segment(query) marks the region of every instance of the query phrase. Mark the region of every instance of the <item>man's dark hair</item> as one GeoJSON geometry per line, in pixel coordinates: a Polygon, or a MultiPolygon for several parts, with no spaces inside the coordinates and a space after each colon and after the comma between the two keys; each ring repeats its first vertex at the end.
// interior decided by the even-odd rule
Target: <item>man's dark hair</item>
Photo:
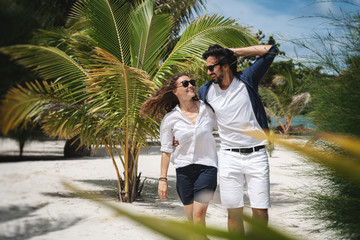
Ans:
{"type": "Polygon", "coordinates": [[[217,44],[213,45],[211,45],[208,49],[202,56],[205,60],[209,57],[211,56],[216,58],[218,63],[221,65],[229,64],[229,66],[231,70],[234,75],[236,74],[237,66],[237,58],[234,54],[234,52],[217,44]]]}

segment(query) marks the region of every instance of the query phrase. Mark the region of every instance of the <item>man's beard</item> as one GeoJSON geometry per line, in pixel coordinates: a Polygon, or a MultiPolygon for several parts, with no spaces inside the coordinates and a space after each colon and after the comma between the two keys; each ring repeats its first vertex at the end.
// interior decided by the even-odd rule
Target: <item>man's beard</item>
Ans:
{"type": "Polygon", "coordinates": [[[214,84],[221,84],[224,78],[223,74],[221,74],[219,75],[218,76],[214,81],[214,84]]]}

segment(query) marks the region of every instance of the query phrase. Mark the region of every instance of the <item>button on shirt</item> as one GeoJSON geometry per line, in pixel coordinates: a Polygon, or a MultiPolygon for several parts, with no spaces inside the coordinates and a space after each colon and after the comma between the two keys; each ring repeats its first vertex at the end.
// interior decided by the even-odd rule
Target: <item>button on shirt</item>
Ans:
{"type": "Polygon", "coordinates": [[[220,136],[222,149],[235,148],[244,148],[258,146],[267,144],[267,140],[261,140],[253,137],[250,133],[255,131],[263,134],[265,139],[266,139],[266,135],[260,126],[255,116],[250,100],[248,92],[245,85],[241,80],[234,78],[230,85],[227,89],[223,90],[218,85],[213,83],[210,87],[207,96],[207,100],[214,110],[217,120],[219,136],[220,136]]]}
{"type": "Polygon", "coordinates": [[[183,167],[192,164],[199,164],[217,167],[217,156],[215,139],[212,134],[212,130],[216,127],[216,121],[215,116],[211,108],[201,101],[200,103],[199,113],[195,125],[187,118],[183,115],[179,106],[178,105],[170,112],[165,115],[161,123],[160,132],[161,151],[164,152],[172,153],[171,161],[175,168],[183,167]],[[173,138],[179,141],[179,145],[175,148],[173,145],[173,138]]]}

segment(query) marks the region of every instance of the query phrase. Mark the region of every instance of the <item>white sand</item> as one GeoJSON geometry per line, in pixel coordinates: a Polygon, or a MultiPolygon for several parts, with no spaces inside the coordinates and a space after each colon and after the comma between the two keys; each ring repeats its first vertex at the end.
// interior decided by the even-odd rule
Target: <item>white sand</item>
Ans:
{"type": "MultiPolygon", "coordinates": [[[[0,239],[6,239],[60,240],[67,239],[88,240],[137,239],[156,240],[165,238],[124,217],[116,217],[111,211],[100,205],[85,199],[76,197],[62,186],[62,181],[67,181],[87,191],[100,193],[105,195],[107,201],[116,202],[116,173],[109,157],[88,157],[69,160],[33,161],[0,163],[0,239]]],[[[271,168],[271,187],[272,207],[269,211],[270,224],[284,231],[297,236],[301,239],[334,239],[331,232],[323,232],[315,231],[320,223],[310,219],[307,212],[302,210],[308,205],[309,196],[314,189],[321,187],[321,181],[309,176],[306,172],[317,171],[314,166],[305,162],[300,156],[295,153],[277,147],[269,159],[271,168]]],[[[181,220],[185,220],[182,206],[178,198],[175,188],[175,174],[174,167],[170,166],[168,177],[170,187],[168,200],[161,202],[157,196],[157,180],[160,168],[160,154],[155,148],[141,155],[139,161],[139,170],[142,174],[142,178],[147,178],[141,197],[135,203],[127,204],[118,202],[119,205],[138,214],[181,220]]],[[[33,142],[26,146],[24,155],[62,155],[64,141],[49,141],[47,142],[33,142]]],[[[218,193],[209,207],[207,218],[208,225],[226,229],[226,211],[220,207],[218,193]]],[[[15,154],[17,149],[16,143],[8,139],[0,139],[0,154],[15,154]]]]}

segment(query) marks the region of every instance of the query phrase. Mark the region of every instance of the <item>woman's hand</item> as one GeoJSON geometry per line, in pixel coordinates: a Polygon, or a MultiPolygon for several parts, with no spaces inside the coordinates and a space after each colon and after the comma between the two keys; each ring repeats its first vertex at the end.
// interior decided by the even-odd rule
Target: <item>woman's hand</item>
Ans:
{"type": "Polygon", "coordinates": [[[170,161],[171,155],[171,153],[166,152],[162,152],[161,157],[161,166],[159,182],[158,187],[158,194],[161,200],[165,200],[168,194],[168,190],[167,173],[170,161]]]}
{"type": "Polygon", "coordinates": [[[158,194],[161,200],[165,200],[168,194],[168,184],[166,180],[159,180],[158,190],[158,194]]]}

